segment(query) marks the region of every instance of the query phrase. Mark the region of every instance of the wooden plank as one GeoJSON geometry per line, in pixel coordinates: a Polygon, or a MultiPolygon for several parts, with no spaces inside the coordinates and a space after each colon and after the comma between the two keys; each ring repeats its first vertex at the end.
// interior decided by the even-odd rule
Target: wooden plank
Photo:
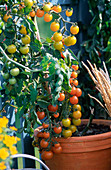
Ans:
{"type": "MultiPolygon", "coordinates": [[[[39,149],[36,147],[34,148],[35,156],[36,158],[40,159],[39,149]]],[[[35,167],[40,169],[40,163],[36,161],[35,163],[35,167]]]]}

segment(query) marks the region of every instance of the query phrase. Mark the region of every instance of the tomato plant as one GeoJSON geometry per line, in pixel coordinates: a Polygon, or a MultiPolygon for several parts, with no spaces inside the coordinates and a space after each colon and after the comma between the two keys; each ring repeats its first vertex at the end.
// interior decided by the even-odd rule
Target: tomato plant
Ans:
{"type": "Polygon", "coordinates": [[[76,126],[72,125],[72,121],[75,117],[69,116],[75,111],[72,105],[78,102],[79,92],[75,93],[77,88],[78,82],[77,77],[79,72],[78,69],[78,62],[76,57],[71,50],[67,49],[66,51],[66,46],[71,46],[75,44],[77,40],[76,35],[72,35],[72,33],[67,30],[67,23],[73,25],[74,23],[66,21],[61,14],[61,12],[66,14],[69,18],[72,14],[73,10],[62,10],[61,5],[55,4],[54,5],[50,2],[44,2],[39,3],[39,1],[36,2],[32,0],[25,0],[22,2],[17,0],[16,3],[12,2],[5,1],[6,10],[0,6],[1,10],[0,33],[1,38],[0,45],[0,58],[3,62],[2,73],[5,82],[4,83],[5,94],[7,95],[7,100],[4,106],[8,104],[15,108],[16,106],[17,110],[16,116],[18,121],[21,116],[24,120],[24,125],[23,130],[33,136],[34,131],[35,142],[34,140],[33,145],[38,147],[41,153],[42,160],[47,160],[52,158],[54,153],[62,153],[62,148],[59,142],[58,144],[55,139],[58,137],[62,137],[62,131],[64,131],[65,137],[70,137],[74,131],[75,133],[76,126]],[[42,22],[47,25],[45,22],[51,22],[49,28],[52,33],[53,30],[54,34],[50,36],[52,37],[43,38],[40,33],[41,29],[39,24],[41,20],[42,17],[42,22]],[[14,105],[12,106],[11,101],[14,100],[14,105]],[[38,125],[42,127],[41,128],[37,130],[38,125]],[[60,24],[62,20],[63,24],[60,24]],[[70,79],[72,81],[69,83],[70,79]]]}

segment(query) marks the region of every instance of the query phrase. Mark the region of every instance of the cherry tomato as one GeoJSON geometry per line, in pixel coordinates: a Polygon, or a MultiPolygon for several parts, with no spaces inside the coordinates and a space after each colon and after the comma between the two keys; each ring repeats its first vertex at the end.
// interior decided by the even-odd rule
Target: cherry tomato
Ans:
{"type": "Polygon", "coordinates": [[[73,117],[72,122],[75,126],[79,126],[81,123],[81,119],[74,119],[73,117]]]}
{"type": "Polygon", "coordinates": [[[75,95],[76,93],[76,88],[77,87],[73,86],[71,92],[70,93],[71,95],[75,95]]]}
{"type": "Polygon", "coordinates": [[[79,30],[79,27],[77,26],[72,25],[70,28],[70,32],[73,34],[78,34],[79,30]]]}
{"type": "Polygon", "coordinates": [[[61,153],[62,151],[62,147],[60,146],[58,147],[52,147],[52,151],[57,154],[61,153]]]}
{"type": "Polygon", "coordinates": [[[75,45],[77,41],[76,37],[74,36],[69,36],[69,44],[71,45],[75,45]]]}
{"type": "Polygon", "coordinates": [[[43,7],[43,11],[48,12],[52,9],[51,8],[50,4],[45,4],[43,7]]]}
{"type": "Polygon", "coordinates": [[[44,16],[44,21],[46,22],[50,22],[51,21],[53,17],[52,14],[46,13],[44,16]]]}
{"type": "Polygon", "coordinates": [[[73,108],[76,110],[82,111],[81,110],[81,106],[78,104],[74,105],[73,104],[73,108]]]}
{"type": "Polygon", "coordinates": [[[55,113],[52,115],[56,118],[60,117],[59,116],[59,113],[55,113]]]}
{"type": "Polygon", "coordinates": [[[43,137],[47,139],[48,138],[50,137],[50,133],[48,132],[44,132],[43,135],[43,137]]]}
{"type": "Polygon", "coordinates": [[[38,111],[37,113],[38,117],[40,120],[44,118],[45,116],[45,112],[42,112],[38,111]]]}
{"type": "Polygon", "coordinates": [[[57,50],[61,50],[63,46],[63,45],[62,41],[56,42],[55,40],[54,44],[53,44],[55,49],[57,50]]]}
{"type": "Polygon", "coordinates": [[[54,39],[57,43],[58,42],[62,40],[62,34],[59,32],[55,32],[53,36],[53,41],[54,39]]]}
{"type": "Polygon", "coordinates": [[[51,151],[43,151],[41,155],[41,159],[44,160],[48,160],[52,158],[53,156],[53,152],[51,151]]]}
{"type": "Polygon", "coordinates": [[[13,85],[17,83],[15,82],[17,82],[15,78],[11,78],[10,80],[9,78],[9,84],[13,85]]]}
{"type": "Polygon", "coordinates": [[[70,125],[69,128],[72,132],[73,134],[77,129],[78,128],[74,125],[70,125]]]}
{"type": "Polygon", "coordinates": [[[62,132],[62,127],[60,126],[58,127],[54,127],[54,131],[57,135],[58,134],[62,132]]]}
{"type": "Polygon", "coordinates": [[[77,72],[73,71],[71,74],[71,77],[75,79],[75,77],[76,79],[78,75],[77,72]]]}
{"type": "Polygon", "coordinates": [[[39,137],[43,138],[43,132],[38,132],[37,135],[38,138],[41,138],[39,137]]]}
{"type": "Polygon", "coordinates": [[[70,9],[66,10],[66,16],[70,17],[70,15],[71,17],[73,13],[73,9],[69,10],[70,9]]]}
{"type": "Polygon", "coordinates": [[[74,96],[70,97],[70,103],[73,104],[77,104],[78,102],[78,97],[77,96],[74,96]]]}
{"type": "Polygon", "coordinates": [[[7,51],[12,54],[16,52],[16,46],[13,44],[12,44],[7,47],[7,51]]]}
{"type": "Polygon", "coordinates": [[[74,79],[76,80],[73,80],[73,84],[76,86],[78,86],[78,80],[74,79]]]}
{"type": "Polygon", "coordinates": [[[59,23],[54,21],[54,22],[51,23],[50,28],[51,30],[55,32],[59,30],[60,26],[60,24],[59,23]]]}
{"type": "Polygon", "coordinates": [[[19,68],[15,68],[10,70],[10,74],[13,76],[15,76],[19,75],[20,71],[19,68]]]}
{"type": "Polygon", "coordinates": [[[25,44],[25,45],[30,43],[31,39],[30,41],[30,36],[28,35],[24,35],[26,36],[21,38],[23,44],[25,44]]]}
{"type": "Polygon", "coordinates": [[[60,145],[60,143],[56,143],[55,142],[54,147],[59,147],[60,145]]]}
{"type": "Polygon", "coordinates": [[[3,18],[4,21],[7,22],[9,18],[13,18],[11,17],[13,16],[5,14],[3,18]]]}
{"type": "Polygon", "coordinates": [[[21,25],[21,27],[19,31],[20,33],[26,35],[27,34],[26,27],[23,25],[21,25]]]}
{"type": "Polygon", "coordinates": [[[54,5],[53,9],[55,12],[60,13],[62,10],[61,6],[59,5],[55,6],[54,5]]]}
{"type": "Polygon", "coordinates": [[[62,119],[62,125],[65,127],[69,127],[71,124],[71,122],[69,118],[65,118],[67,119],[62,119]]]}
{"type": "Polygon", "coordinates": [[[25,7],[26,6],[30,7],[33,6],[33,1],[31,0],[24,0],[25,7]]]}
{"type": "Polygon", "coordinates": [[[27,54],[29,51],[29,47],[28,46],[24,46],[22,47],[21,45],[20,50],[20,52],[23,54],[27,54]]]}
{"type": "Polygon", "coordinates": [[[76,72],[79,68],[79,66],[77,65],[72,65],[72,67],[76,72]]]}
{"type": "Polygon", "coordinates": [[[40,18],[44,16],[44,11],[40,9],[38,9],[36,13],[36,16],[40,18]]]}
{"type": "Polygon", "coordinates": [[[63,101],[65,98],[65,94],[64,93],[60,93],[59,96],[58,100],[61,101],[63,101]]]}
{"type": "Polygon", "coordinates": [[[56,112],[58,108],[58,105],[54,106],[50,104],[48,107],[48,110],[52,112],[56,112]]]}
{"type": "Polygon", "coordinates": [[[73,112],[73,117],[76,119],[80,119],[82,115],[80,111],[78,110],[73,112]]]}
{"type": "Polygon", "coordinates": [[[9,77],[9,73],[7,72],[8,73],[3,73],[3,77],[4,79],[8,79],[9,77]]]}
{"type": "Polygon", "coordinates": [[[33,10],[29,13],[31,17],[35,17],[35,13],[36,14],[34,10],[33,10]]]}
{"type": "Polygon", "coordinates": [[[49,124],[44,123],[42,124],[43,128],[48,128],[49,126],[49,124]]]}
{"type": "Polygon", "coordinates": [[[77,88],[76,91],[76,96],[79,97],[82,95],[82,90],[79,88],[77,88]]]}
{"type": "Polygon", "coordinates": [[[65,130],[63,130],[63,133],[62,133],[65,139],[66,138],[73,136],[72,135],[72,131],[69,129],[65,130]]]}
{"type": "MultiPolygon", "coordinates": [[[[47,148],[49,144],[48,142],[43,139],[40,141],[40,146],[43,148],[47,148]]],[[[44,134],[43,135],[44,137],[44,134]]]]}

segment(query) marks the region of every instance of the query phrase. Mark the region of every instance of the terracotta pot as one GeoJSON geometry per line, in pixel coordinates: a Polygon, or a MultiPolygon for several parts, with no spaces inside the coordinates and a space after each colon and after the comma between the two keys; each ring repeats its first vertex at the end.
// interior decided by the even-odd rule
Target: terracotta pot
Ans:
{"type": "MultiPolygon", "coordinates": [[[[50,160],[46,161],[47,166],[51,169],[49,170],[111,170],[111,132],[107,132],[102,134],[94,135],[79,137],[73,137],[66,139],[62,138],[58,138],[57,141],[60,142],[63,149],[62,153],[60,154],[54,154],[54,157],[50,160]]],[[[93,120],[94,123],[98,124],[111,125],[111,121],[109,120],[93,120]]],[[[83,120],[82,123],[85,124],[86,124],[88,120],[83,120]]]]}

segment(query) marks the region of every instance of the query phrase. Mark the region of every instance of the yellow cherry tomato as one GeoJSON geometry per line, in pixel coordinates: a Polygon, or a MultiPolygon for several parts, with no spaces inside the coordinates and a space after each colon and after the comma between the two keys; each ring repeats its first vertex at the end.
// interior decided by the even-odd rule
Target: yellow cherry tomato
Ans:
{"type": "Polygon", "coordinates": [[[43,7],[43,11],[48,12],[52,9],[51,8],[50,4],[45,4],[43,7]]]}
{"type": "Polygon", "coordinates": [[[65,130],[64,129],[62,133],[65,139],[66,138],[73,136],[72,135],[72,131],[69,129],[65,130]]]}
{"type": "Polygon", "coordinates": [[[59,30],[60,26],[60,24],[59,23],[54,21],[54,22],[51,23],[50,28],[51,30],[55,32],[59,30]]]}
{"type": "Polygon", "coordinates": [[[56,32],[55,32],[53,36],[53,41],[54,39],[57,43],[58,42],[62,40],[62,33],[58,32],[60,33],[56,32]]]}
{"type": "Polygon", "coordinates": [[[12,44],[8,46],[7,49],[8,52],[13,54],[14,53],[16,52],[16,46],[13,44],[12,44]]]}
{"type": "Polygon", "coordinates": [[[79,27],[77,26],[72,25],[70,28],[70,32],[73,34],[78,34],[79,30],[79,27]]]}
{"type": "Polygon", "coordinates": [[[10,15],[5,14],[3,18],[3,19],[6,23],[8,19],[13,17],[10,15]]]}
{"type": "Polygon", "coordinates": [[[65,118],[67,119],[62,119],[62,125],[65,127],[69,127],[71,124],[71,122],[69,118],[65,118]]]}
{"type": "Polygon", "coordinates": [[[33,1],[31,0],[24,0],[25,6],[31,7],[32,5],[33,7],[33,1]]]}
{"type": "Polygon", "coordinates": [[[26,35],[27,34],[26,27],[22,25],[21,24],[21,29],[19,31],[20,33],[26,35]]]}
{"type": "Polygon", "coordinates": [[[61,50],[63,46],[63,45],[62,41],[56,42],[55,40],[54,44],[54,48],[57,50],[61,50]]]}
{"type": "Polygon", "coordinates": [[[74,119],[73,117],[72,121],[75,126],[79,126],[81,123],[81,119],[74,119]]]}
{"type": "Polygon", "coordinates": [[[72,132],[72,133],[76,132],[77,128],[75,125],[70,125],[69,128],[72,132]]]}
{"type": "Polygon", "coordinates": [[[29,47],[28,46],[24,46],[22,47],[21,45],[20,50],[20,52],[23,54],[27,54],[29,51],[29,47]]]}
{"type": "Polygon", "coordinates": [[[73,13],[73,9],[69,10],[66,10],[66,16],[70,17],[70,15],[71,17],[73,13]]]}
{"type": "Polygon", "coordinates": [[[27,35],[26,36],[21,38],[23,44],[29,44],[31,40],[30,41],[30,37],[31,36],[27,35]]]}

